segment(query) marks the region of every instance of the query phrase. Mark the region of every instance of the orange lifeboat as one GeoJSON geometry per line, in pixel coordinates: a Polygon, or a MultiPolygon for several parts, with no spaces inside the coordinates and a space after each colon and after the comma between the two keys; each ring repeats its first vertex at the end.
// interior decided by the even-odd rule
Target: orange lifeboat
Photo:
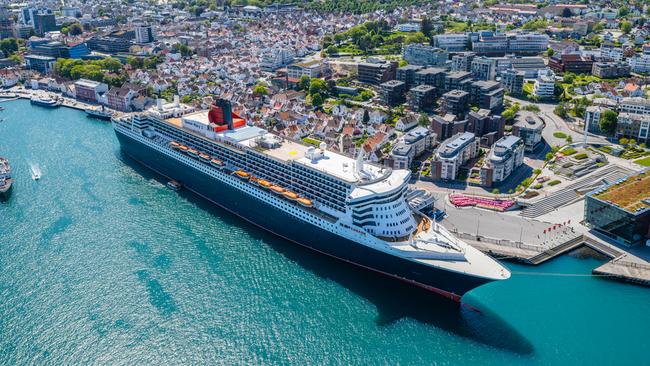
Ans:
{"type": "Polygon", "coordinates": [[[269,182],[263,179],[258,179],[257,181],[258,185],[264,188],[268,188],[272,186],[273,185],[269,182]]]}
{"type": "Polygon", "coordinates": [[[211,158],[208,154],[203,153],[199,153],[199,156],[202,161],[209,162],[211,158]]]}
{"type": "Polygon", "coordinates": [[[251,176],[251,174],[242,170],[236,170],[234,174],[238,176],[240,178],[245,179],[243,180],[248,180],[251,176]]]}
{"type": "Polygon", "coordinates": [[[224,165],[222,161],[213,158],[213,159],[210,160],[210,164],[213,166],[220,168],[224,165]]]}
{"type": "Polygon", "coordinates": [[[308,207],[312,207],[313,205],[312,201],[309,199],[303,197],[299,197],[298,199],[297,197],[297,202],[303,206],[308,207]]]}
{"type": "Polygon", "coordinates": [[[285,191],[285,189],[279,186],[273,185],[272,186],[271,184],[270,189],[273,193],[279,194],[283,194],[285,191]]]}
{"type": "Polygon", "coordinates": [[[170,145],[173,149],[177,149],[181,146],[178,142],[174,141],[172,141],[171,140],[170,145]]]}
{"type": "Polygon", "coordinates": [[[184,152],[188,152],[189,148],[188,147],[184,145],[180,145],[179,148],[180,150],[184,152]]]}
{"type": "Polygon", "coordinates": [[[188,152],[189,155],[196,158],[197,156],[198,158],[198,151],[194,149],[190,148],[189,148],[187,152],[188,152]]]}
{"type": "Polygon", "coordinates": [[[292,200],[296,200],[300,197],[295,193],[290,191],[285,191],[283,194],[285,198],[292,200]]]}

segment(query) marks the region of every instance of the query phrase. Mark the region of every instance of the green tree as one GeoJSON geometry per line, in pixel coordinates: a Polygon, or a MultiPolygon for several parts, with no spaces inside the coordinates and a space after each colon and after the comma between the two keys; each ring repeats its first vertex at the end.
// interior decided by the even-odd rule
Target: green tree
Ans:
{"type": "Polygon", "coordinates": [[[431,123],[427,115],[425,114],[420,114],[418,121],[418,125],[424,127],[428,127],[431,123]]]}
{"type": "Polygon", "coordinates": [[[0,50],[4,53],[5,57],[7,57],[18,51],[18,43],[16,39],[14,38],[7,38],[0,41],[0,50]]]}
{"type": "Polygon", "coordinates": [[[549,57],[553,56],[555,51],[551,48],[548,48],[546,51],[546,56],[549,57]]]}
{"type": "Polygon", "coordinates": [[[263,96],[268,94],[268,89],[266,85],[262,83],[257,83],[253,88],[253,93],[257,95],[263,96]]]}
{"type": "Polygon", "coordinates": [[[632,24],[628,21],[622,21],[620,24],[620,28],[623,33],[625,34],[629,34],[632,29],[632,24]]]}
{"type": "Polygon", "coordinates": [[[308,75],[302,75],[299,80],[298,84],[298,88],[301,90],[305,90],[305,91],[309,90],[310,86],[311,80],[308,75]]]}
{"type": "Polygon", "coordinates": [[[599,126],[600,130],[608,135],[613,135],[616,130],[618,114],[612,110],[606,109],[602,114],[599,121],[599,126]]]}
{"type": "Polygon", "coordinates": [[[80,35],[83,33],[83,29],[80,23],[73,23],[68,27],[69,31],[69,34],[73,36],[80,35]]]}
{"type": "Polygon", "coordinates": [[[546,162],[547,161],[551,161],[549,160],[553,159],[554,155],[552,152],[548,152],[545,157],[546,162]]]}
{"type": "Polygon", "coordinates": [[[563,103],[559,103],[554,109],[554,113],[560,117],[565,118],[569,115],[568,114],[565,106],[563,103]]]}
{"type": "Polygon", "coordinates": [[[324,102],[324,100],[323,96],[319,93],[313,93],[315,94],[311,94],[311,102],[313,106],[318,107],[322,106],[324,102]]]}
{"type": "Polygon", "coordinates": [[[317,78],[312,78],[310,82],[309,90],[309,94],[312,96],[315,94],[326,94],[327,92],[327,85],[325,81],[321,79],[317,78]]]}

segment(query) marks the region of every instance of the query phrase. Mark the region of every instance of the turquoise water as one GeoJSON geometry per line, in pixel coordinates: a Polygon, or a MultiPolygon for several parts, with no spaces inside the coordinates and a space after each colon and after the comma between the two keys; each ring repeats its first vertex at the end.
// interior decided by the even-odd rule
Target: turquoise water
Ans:
{"type": "MultiPolygon", "coordinates": [[[[11,197],[0,205],[0,365],[45,364],[424,364],[528,365],[569,364],[639,364],[648,363],[645,348],[650,332],[650,289],[589,277],[555,277],[515,274],[510,281],[488,285],[468,293],[460,309],[444,300],[307,251],[265,233],[187,193],[174,193],[164,187],[164,182],[121,155],[111,126],[88,118],[82,112],[66,109],[49,110],[31,106],[26,100],[0,104],[6,108],[0,115],[0,155],[10,158],[17,180],[11,197]],[[44,176],[39,182],[31,181],[28,164],[39,163],[44,176]]],[[[589,273],[601,260],[566,256],[536,268],[507,264],[515,272],[589,273]]]]}

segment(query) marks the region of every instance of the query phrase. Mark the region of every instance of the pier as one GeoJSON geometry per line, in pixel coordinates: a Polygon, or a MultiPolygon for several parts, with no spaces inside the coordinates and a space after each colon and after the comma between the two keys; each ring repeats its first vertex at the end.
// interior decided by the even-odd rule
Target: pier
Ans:
{"type": "Polygon", "coordinates": [[[506,239],[496,239],[473,234],[453,232],[459,237],[481,251],[501,260],[511,260],[530,265],[536,266],[581,247],[587,247],[611,259],[602,265],[592,270],[592,274],[646,286],[650,286],[650,264],[644,260],[611,245],[584,234],[577,234],[569,236],[564,240],[557,241],[554,245],[548,247],[511,241],[506,239]]]}

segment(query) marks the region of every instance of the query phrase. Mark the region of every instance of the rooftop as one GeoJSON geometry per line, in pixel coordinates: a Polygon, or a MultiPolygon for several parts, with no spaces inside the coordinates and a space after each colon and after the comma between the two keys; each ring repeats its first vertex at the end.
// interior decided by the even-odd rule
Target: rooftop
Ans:
{"type": "Polygon", "coordinates": [[[650,168],[643,172],[629,177],[623,180],[608,186],[595,192],[592,196],[598,199],[612,204],[626,211],[634,214],[638,211],[650,209],[650,168]]]}

